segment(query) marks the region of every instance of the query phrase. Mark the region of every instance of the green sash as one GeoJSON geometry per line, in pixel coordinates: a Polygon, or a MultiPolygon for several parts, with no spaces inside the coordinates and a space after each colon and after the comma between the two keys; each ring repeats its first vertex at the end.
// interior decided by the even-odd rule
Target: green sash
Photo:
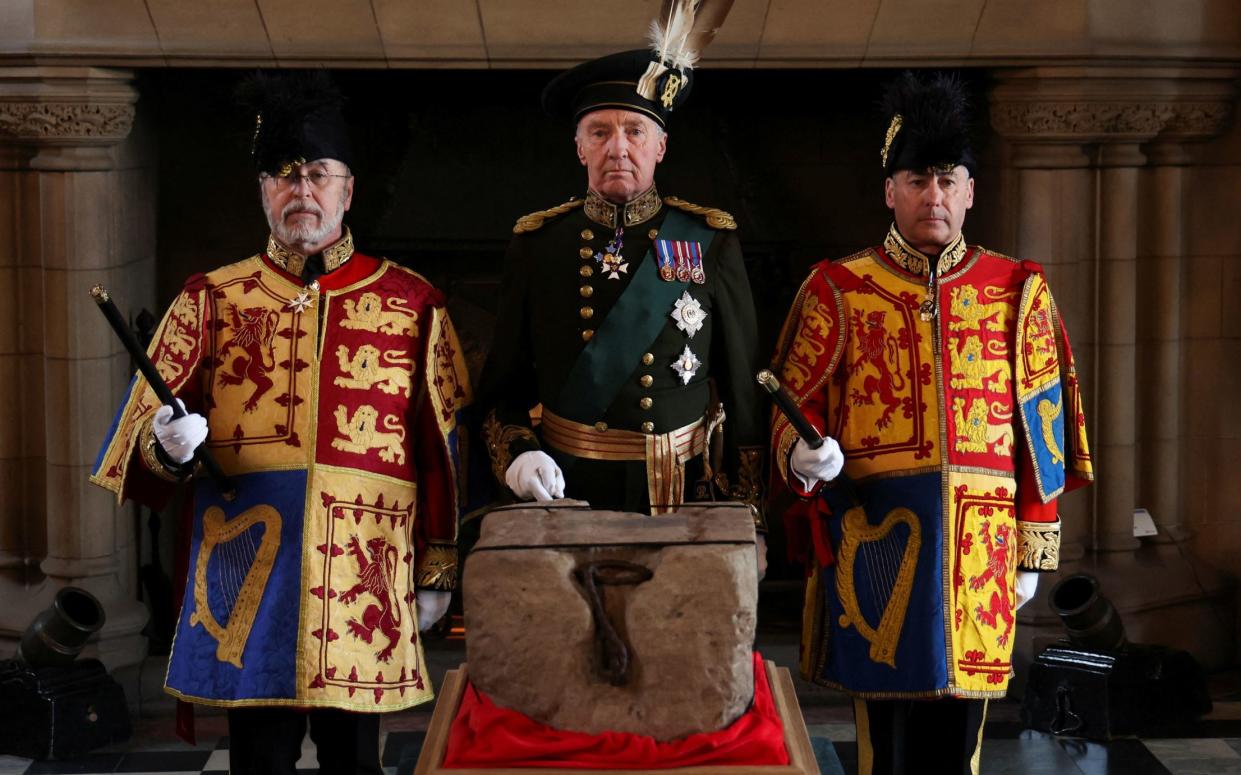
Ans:
{"type": "MultiPolygon", "coordinates": [[[[624,292],[577,358],[563,386],[555,411],[558,415],[576,422],[589,424],[598,421],[614,401],[625,381],[634,371],[642,356],[669,322],[674,303],[688,287],[690,283],[660,280],[653,242],[624,292]]],[[[673,208],[665,218],[659,232],[659,239],[701,243],[704,261],[715,233],[699,219],[693,218],[673,208]]]]}

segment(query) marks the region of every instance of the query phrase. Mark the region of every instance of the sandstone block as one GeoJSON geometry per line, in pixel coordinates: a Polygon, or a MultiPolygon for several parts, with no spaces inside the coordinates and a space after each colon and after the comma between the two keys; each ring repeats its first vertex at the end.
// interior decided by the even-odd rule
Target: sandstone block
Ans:
{"type": "Polygon", "coordinates": [[[757,585],[753,521],[743,504],[703,504],[684,507],[676,514],[656,516],[590,510],[583,502],[561,501],[536,506],[529,504],[495,510],[485,518],[479,543],[467,559],[463,584],[470,680],[497,703],[557,728],[593,733],[609,730],[630,732],[667,740],[726,727],[748,708],[753,696],[752,654],[756,621],[757,585]],[[605,652],[596,639],[598,624],[580,570],[592,563],[617,561],[634,564],[651,571],[648,581],[598,586],[607,621],[628,648],[631,660],[623,685],[614,685],[606,669],[605,652]]]}

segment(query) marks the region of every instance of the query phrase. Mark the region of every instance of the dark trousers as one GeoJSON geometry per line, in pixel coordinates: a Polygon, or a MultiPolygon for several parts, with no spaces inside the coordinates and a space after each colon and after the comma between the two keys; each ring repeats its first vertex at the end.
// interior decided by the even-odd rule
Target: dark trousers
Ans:
{"type": "Polygon", "coordinates": [[[978,775],[983,726],[986,714],[987,700],[945,698],[933,700],[854,700],[858,753],[858,775],[903,775],[917,773],[938,773],[964,775],[978,775]]]}
{"type": "Polygon", "coordinates": [[[230,775],[294,775],[308,724],[311,739],[316,745],[321,775],[382,775],[379,747],[379,714],[354,713],[335,709],[300,710],[283,708],[243,708],[228,711],[230,775]]]}

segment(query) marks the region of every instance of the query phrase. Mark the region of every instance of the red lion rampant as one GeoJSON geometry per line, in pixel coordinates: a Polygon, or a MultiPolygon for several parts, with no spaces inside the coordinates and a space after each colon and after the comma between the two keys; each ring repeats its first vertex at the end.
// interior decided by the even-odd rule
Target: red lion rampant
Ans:
{"type": "Polygon", "coordinates": [[[896,339],[883,328],[886,312],[879,310],[869,312],[863,322],[861,310],[853,310],[852,327],[857,333],[859,356],[849,367],[851,372],[855,372],[864,365],[869,364],[879,371],[878,375],[870,374],[865,377],[862,390],[854,389],[850,395],[854,405],[874,404],[876,395],[886,408],[875,424],[879,429],[890,425],[892,413],[901,405],[902,399],[894,392],[905,388],[905,382],[899,371],[899,349],[896,339]],[[894,365],[895,369],[889,367],[889,361],[894,365]]]}
{"type": "Polygon", "coordinates": [[[356,536],[352,536],[347,548],[358,561],[360,582],[340,595],[339,599],[342,604],[349,605],[355,602],[360,593],[367,592],[376,598],[380,603],[367,606],[361,617],[361,621],[353,617],[347,622],[350,633],[369,644],[373,642],[374,631],[378,628],[388,640],[387,645],[375,654],[381,662],[388,662],[400,636],[401,610],[395,598],[393,581],[398,565],[399,551],[382,536],[368,540],[364,554],[356,536]]]}
{"type": "Polygon", "coordinates": [[[975,612],[978,620],[990,627],[997,628],[1000,618],[1005,622],[1004,630],[997,635],[997,645],[1006,646],[1014,626],[1014,614],[1013,605],[1008,592],[1008,582],[1012,551],[1010,539],[1010,527],[1006,525],[996,526],[994,544],[989,531],[991,526],[989,521],[983,521],[979,535],[987,554],[986,570],[981,574],[970,578],[970,589],[976,591],[981,590],[989,580],[994,580],[999,590],[992,592],[988,608],[984,609],[982,605],[977,606],[975,612]]]}
{"type": "Polygon", "coordinates": [[[259,399],[275,384],[267,375],[274,367],[272,343],[279,317],[278,312],[260,307],[239,308],[233,304],[229,304],[229,313],[234,334],[221,350],[219,355],[220,363],[227,363],[226,357],[231,349],[238,347],[243,354],[235,358],[231,365],[231,372],[225,371],[220,373],[221,385],[239,385],[248,380],[257,386],[244,405],[244,412],[255,411],[259,399]]]}

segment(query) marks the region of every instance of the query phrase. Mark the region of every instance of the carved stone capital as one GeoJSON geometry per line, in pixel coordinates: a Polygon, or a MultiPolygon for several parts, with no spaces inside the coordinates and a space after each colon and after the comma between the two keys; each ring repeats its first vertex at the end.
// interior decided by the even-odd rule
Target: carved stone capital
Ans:
{"type": "Polygon", "coordinates": [[[132,127],[138,94],[131,84],[132,74],[127,71],[87,68],[32,67],[28,68],[0,68],[0,147],[27,149],[30,167],[57,169],[97,169],[110,167],[109,149],[127,138],[132,127]]]}
{"type": "Polygon", "coordinates": [[[1236,100],[1236,72],[1217,69],[1091,67],[1031,68],[1000,73],[991,95],[991,123],[1002,137],[1023,144],[1050,144],[1145,143],[1154,140],[1182,142],[1209,139],[1222,131],[1230,120],[1236,100]]]}
{"type": "Polygon", "coordinates": [[[13,141],[60,144],[114,144],[127,137],[132,125],[134,110],[133,105],[109,105],[57,102],[25,102],[8,101],[0,103],[0,137],[13,141]]]}

